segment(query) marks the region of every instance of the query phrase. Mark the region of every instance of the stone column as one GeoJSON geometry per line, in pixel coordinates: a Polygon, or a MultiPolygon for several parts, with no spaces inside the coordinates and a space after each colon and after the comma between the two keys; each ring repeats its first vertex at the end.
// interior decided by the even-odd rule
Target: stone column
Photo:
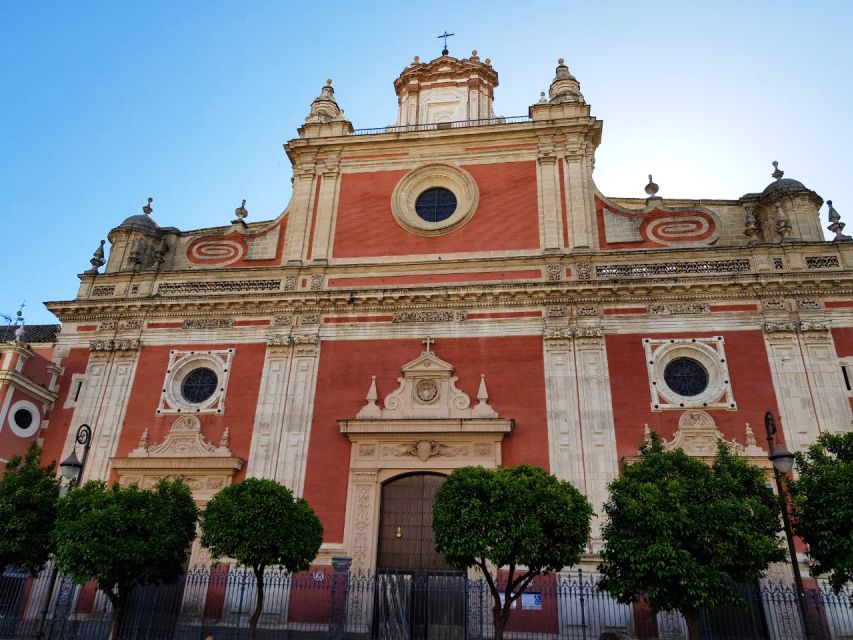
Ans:
{"type": "Polygon", "coordinates": [[[308,229],[313,206],[315,177],[313,159],[309,162],[301,159],[294,169],[293,192],[288,209],[288,220],[283,260],[288,264],[301,264],[305,257],[308,229]]]}
{"type": "Polygon", "coordinates": [[[845,433],[851,430],[852,415],[849,396],[840,367],[828,321],[804,321],[800,323],[802,349],[805,361],[808,378],[812,391],[819,430],[823,432],[845,433]]]}
{"type": "Polygon", "coordinates": [[[575,360],[578,383],[578,400],[583,440],[584,473],[587,495],[597,515],[593,519],[591,532],[594,548],[599,547],[601,540],[601,527],[603,520],[603,506],[608,497],[607,484],[618,476],[618,459],[606,347],[603,331],[600,327],[580,327],[575,330],[575,360]]]}
{"type": "Polygon", "coordinates": [[[330,259],[333,221],[335,216],[340,179],[340,174],[338,169],[339,154],[325,158],[322,174],[322,181],[319,192],[318,204],[316,208],[316,218],[313,222],[314,228],[314,235],[313,246],[311,250],[312,261],[324,263],[330,259]]]}
{"type": "MultiPolygon", "coordinates": [[[[80,394],[78,398],[63,450],[62,460],[74,449],[77,428],[82,424],[89,424],[92,429],[92,440],[88,456],[82,473],[81,482],[92,480],[106,480],[108,473],[110,458],[114,456],[134,379],[139,353],[139,342],[129,341],[119,344],[115,341],[94,341],[80,394]]],[[[82,456],[82,451],[78,451],[78,456],[82,456]]],[[[152,407],[152,419],[155,414],[152,407]]]]}
{"type": "Polygon", "coordinates": [[[595,217],[591,194],[587,193],[591,180],[591,173],[588,161],[583,153],[577,151],[566,155],[566,201],[570,234],[570,245],[574,251],[590,251],[593,247],[595,235],[594,230],[595,217]]]}
{"type": "Polygon", "coordinates": [[[317,334],[295,334],[285,336],[271,337],[263,372],[254,428],[250,459],[247,476],[272,478],[288,487],[299,497],[303,493],[305,469],[313,409],[313,401],[316,382],[319,338],[317,334]]]}
{"type": "Polygon", "coordinates": [[[563,161],[554,154],[554,146],[549,139],[540,139],[537,162],[539,178],[539,189],[543,226],[543,245],[546,252],[558,252],[561,245],[561,214],[559,168],[557,163],[563,161]]]}
{"type": "Polygon", "coordinates": [[[808,378],[796,331],[796,323],[788,321],[765,323],[765,337],[774,389],[778,405],[784,437],[788,447],[795,452],[803,450],[815,440],[819,432],[810,391],[808,378]]]}

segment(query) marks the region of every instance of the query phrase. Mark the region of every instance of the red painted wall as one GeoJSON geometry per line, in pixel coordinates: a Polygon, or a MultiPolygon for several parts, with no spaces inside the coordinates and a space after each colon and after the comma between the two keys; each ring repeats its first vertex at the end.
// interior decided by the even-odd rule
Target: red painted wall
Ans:
{"type": "Polygon", "coordinates": [[[642,339],[649,338],[709,337],[713,335],[723,335],[733,394],[738,409],[732,411],[712,409],[708,411],[726,439],[736,438],[740,443],[744,442],[745,423],[749,422],[760,444],[763,433],[763,416],[768,409],[778,416],[778,412],[764,340],[761,331],[732,331],[719,334],[706,333],[607,335],[606,340],[618,454],[619,458],[637,455],[638,445],[643,441],[643,426],[645,422],[653,430],[669,441],[678,427],[678,419],[684,412],[674,410],[652,411],[644,349],[642,339]]]}
{"type": "MultiPolygon", "coordinates": [[[[61,460],[62,451],[72,420],[74,408],[63,409],[69,393],[75,393],[77,389],[72,389],[71,379],[74,374],[85,373],[90,353],[86,348],[70,349],[69,354],[59,362],[65,371],[59,376],[59,396],[55,402],[53,410],[48,413],[49,423],[48,429],[41,429],[40,436],[44,440],[42,448],[42,462],[54,461],[58,464],[61,460]]],[[[80,426],[75,424],[74,429],[80,426]]]]}
{"type": "Polygon", "coordinates": [[[433,237],[418,236],[405,230],[394,220],[391,210],[391,197],[394,187],[409,172],[405,171],[383,171],[342,175],[333,251],[333,257],[394,256],[522,249],[535,249],[540,246],[535,162],[524,162],[472,165],[463,167],[476,181],[480,192],[478,209],[464,226],[448,235],[433,237]]]}
{"type": "MultiPolygon", "coordinates": [[[[396,388],[401,366],[416,358],[424,348],[419,340],[364,340],[360,341],[326,341],[322,342],[307,465],[304,496],[323,521],[326,542],[341,542],[343,535],[351,444],[345,435],[340,434],[337,420],[354,418],[364,405],[372,374],[376,376],[379,395],[383,398],[396,388]]],[[[504,440],[502,447],[503,463],[507,465],[530,463],[549,469],[542,341],[540,336],[440,339],[433,348],[437,356],[456,366],[457,386],[471,397],[474,405],[481,372],[485,375],[491,405],[501,417],[516,419],[515,431],[504,440]]]]}
{"type": "MultiPolygon", "coordinates": [[[[253,427],[266,348],[266,344],[219,344],[195,345],[146,346],[142,348],[116,453],[117,456],[124,456],[137,447],[143,431],[148,428],[150,446],[162,442],[173,424],[182,414],[155,415],[159,401],[167,368],[170,350],[218,350],[235,348],[225,400],[224,413],[220,415],[198,414],[204,438],[216,446],[226,426],[230,429],[230,447],[235,456],[248,461],[253,427]]],[[[241,480],[245,473],[245,468],[235,476],[235,481],[241,480]]]]}

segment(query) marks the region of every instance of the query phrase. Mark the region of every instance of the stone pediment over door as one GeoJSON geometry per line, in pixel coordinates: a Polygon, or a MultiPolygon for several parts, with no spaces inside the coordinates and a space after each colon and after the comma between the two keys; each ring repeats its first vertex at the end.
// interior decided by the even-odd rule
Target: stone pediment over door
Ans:
{"type": "Polygon", "coordinates": [[[380,399],[376,377],[364,381],[367,388],[366,403],[353,419],[338,420],[339,429],[352,443],[344,541],[341,547],[326,546],[326,553],[351,554],[354,569],[370,570],[374,567],[382,483],[401,475],[422,472],[446,474],[457,468],[474,465],[493,469],[500,465],[502,440],[514,428],[514,421],[500,416],[490,405],[485,375],[480,375],[475,402],[456,386],[458,378],[454,374],[455,367],[430,350],[431,339],[426,339],[427,350],[411,361],[402,365],[396,388],[380,399]]]}
{"type": "Polygon", "coordinates": [[[232,482],[234,474],[243,467],[243,460],[234,456],[229,447],[229,433],[227,429],[223,434],[218,447],[206,441],[201,431],[201,425],[198,417],[188,415],[176,418],[165,438],[160,444],[150,444],[147,429],[143,434],[138,447],[125,457],[112,458],[112,468],[117,472],[121,485],[136,484],[143,488],[152,488],[161,478],[181,478],[189,487],[197,503],[204,504],[220,490],[232,482]]]}

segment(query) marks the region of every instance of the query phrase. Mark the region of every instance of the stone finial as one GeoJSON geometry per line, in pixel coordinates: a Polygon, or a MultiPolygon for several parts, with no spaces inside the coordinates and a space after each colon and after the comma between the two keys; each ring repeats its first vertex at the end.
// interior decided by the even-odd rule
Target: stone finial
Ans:
{"type": "Polygon", "coordinates": [[[24,342],[25,326],[22,324],[17,327],[14,333],[16,341],[20,343],[24,342]]]}
{"type": "Polygon", "coordinates": [[[470,58],[473,61],[479,61],[478,51],[477,50],[473,50],[470,58]]]}
{"type": "Polygon", "coordinates": [[[654,182],[652,178],[652,174],[649,174],[649,181],[644,190],[649,197],[656,197],[659,190],[659,186],[654,182]]]}
{"type": "Polygon", "coordinates": [[[332,86],[332,80],[328,79],[322,88],[318,97],[312,102],[309,114],[304,122],[308,123],[325,123],[344,120],[343,112],[337,104],[332,86]]]}
{"type": "Polygon", "coordinates": [[[549,92],[550,102],[554,104],[569,103],[585,103],[584,98],[580,91],[580,86],[578,81],[570,72],[568,68],[565,64],[563,58],[559,58],[555,73],[555,77],[550,86],[549,92]]]}
{"type": "Polygon", "coordinates": [[[827,204],[829,208],[828,216],[830,224],[827,229],[835,234],[833,241],[848,241],[853,240],[850,235],[845,235],[842,233],[846,223],[841,222],[841,216],[835,209],[831,200],[827,200],[827,204]]]}
{"type": "Polygon", "coordinates": [[[169,250],[169,247],[164,236],[164,238],[162,238],[155,251],[154,256],[155,259],[158,264],[162,264],[165,260],[165,257],[169,250]]]}
{"type": "Polygon", "coordinates": [[[778,161],[773,160],[772,165],[774,166],[774,170],[771,175],[774,179],[779,180],[784,176],[784,171],[778,168],[778,164],[779,165],[778,161]]]}
{"type": "Polygon", "coordinates": [[[99,268],[105,264],[104,253],[105,240],[101,240],[98,248],[94,251],[93,256],[90,260],[91,268],[85,271],[84,274],[89,275],[97,275],[99,272],[99,268]]]}
{"type": "Polygon", "coordinates": [[[149,443],[149,430],[146,428],[143,432],[139,440],[138,449],[143,450],[147,450],[149,443]]]}
{"type": "Polygon", "coordinates": [[[153,202],[153,197],[148,197],[147,200],[147,204],[143,206],[142,210],[145,215],[149,215],[153,212],[153,208],[151,205],[153,202]]]}
{"type": "Polygon", "coordinates": [[[413,64],[420,64],[420,60],[419,56],[415,55],[413,59],[413,64]]]}
{"type": "Polygon", "coordinates": [[[378,397],[379,399],[376,383],[376,375],[372,376],[370,387],[366,396],[367,404],[360,410],[357,416],[358,419],[364,419],[381,418],[381,410],[377,403],[378,397]]]}
{"type": "Polygon", "coordinates": [[[540,94],[539,103],[546,103],[547,101],[546,95],[544,91],[543,90],[540,94]]]}
{"type": "Polygon", "coordinates": [[[222,449],[227,449],[230,445],[230,432],[229,427],[226,427],[222,434],[220,439],[219,446],[222,449]]]}
{"type": "Polygon", "coordinates": [[[243,199],[241,205],[235,209],[235,213],[236,219],[234,222],[238,222],[243,220],[248,216],[248,211],[245,207],[246,199],[243,199]]]}
{"type": "Polygon", "coordinates": [[[644,441],[649,441],[651,437],[651,431],[649,425],[646,423],[644,423],[643,433],[644,433],[643,437],[644,441]]]}

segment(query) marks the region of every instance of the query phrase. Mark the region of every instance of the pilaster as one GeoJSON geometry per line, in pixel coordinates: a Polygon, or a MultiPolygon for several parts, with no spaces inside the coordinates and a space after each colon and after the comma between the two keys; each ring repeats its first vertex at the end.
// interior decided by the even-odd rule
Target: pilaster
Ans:
{"type": "Polygon", "coordinates": [[[313,207],[315,177],[313,156],[310,160],[300,158],[294,167],[293,192],[288,209],[288,221],[284,253],[283,259],[285,263],[296,264],[301,264],[304,254],[311,214],[313,207]]]}
{"type": "Polygon", "coordinates": [[[538,165],[540,183],[539,188],[543,225],[543,245],[546,252],[559,250],[561,225],[560,214],[560,183],[558,162],[563,161],[555,155],[554,146],[549,139],[542,139],[539,144],[538,165]]]}
{"type": "Polygon", "coordinates": [[[801,321],[800,326],[802,349],[810,386],[813,391],[814,405],[820,432],[847,433],[853,426],[853,415],[849,400],[849,396],[838,361],[838,356],[833,342],[830,321],[801,321]]]}
{"type": "Polygon", "coordinates": [[[272,478],[290,488],[296,496],[301,496],[303,490],[319,352],[318,343],[320,338],[315,334],[296,334],[270,337],[262,376],[247,475],[251,477],[272,478]]]}

